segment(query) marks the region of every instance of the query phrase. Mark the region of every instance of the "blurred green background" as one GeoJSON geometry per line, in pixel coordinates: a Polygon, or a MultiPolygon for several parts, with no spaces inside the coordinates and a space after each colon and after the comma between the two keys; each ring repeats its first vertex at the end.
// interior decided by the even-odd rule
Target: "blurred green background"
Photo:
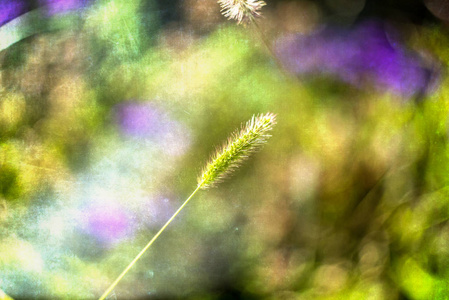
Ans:
{"type": "MultiPolygon", "coordinates": [[[[170,2],[110,0],[84,2],[74,9],[45,17],[18,17],[29,25],[7,23],[1,33],[16,37],[26,30],[33,31],[0,51],[0,299],[6,299],[6,294],[15,299],[94,299],[102,293],[196,187],[196,179],[214,150],[255,113],[276,112],[278,122],[267,145],[216,188],[200,192],[119,284],[110,299],[449,299],[449,173],[448,130],[449,90],[446,84],[449,42],[445,23],[435,20],[418,24],[411,18],[402,22],[403,46],[427,57],[439,74],[436,85],[419,95],[404,97],[366,82],[356,87],[329,74],[302,77],[288,71],[268,49],[252,26],[239,26],[223,18],[215,0],[170,2]]],[[[333,19],[319,1],[269,1],[258,24],[269,46],[288,34],[308,34],[333,19]]],[[[350,19],[345,13],[336,23],[349,27],[363,10],[356,10],[350,19]]]]}

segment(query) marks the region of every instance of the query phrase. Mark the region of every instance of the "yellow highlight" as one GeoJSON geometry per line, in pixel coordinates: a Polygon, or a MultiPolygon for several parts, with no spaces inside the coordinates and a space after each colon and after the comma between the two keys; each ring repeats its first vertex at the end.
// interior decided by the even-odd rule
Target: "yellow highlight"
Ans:
{"type": "Polygon", "coordinates": [[[13,298],[12,298],[6,294],[0,289],[0,300],[13,300],[13,298]]]}
{"type": "Polygon", "coordinates": [[[400,264],[400,268],[399,272],[400,280],[401,284],[408,295],[410,295],[412,299],[431,299],[434,294],[436,286],[437,280],[430,274],[423,269],[413,258],[407,257],[402,260],[400,264]]]}
{"type": "Polygon", "coordinates": [[[23,96],[16,94],[7,94],[0,103],[0,124],[5,126],[9,129],[14,126],[19,122],[20,122],[22,118],[25,111],[26,104],[23,96]]]}

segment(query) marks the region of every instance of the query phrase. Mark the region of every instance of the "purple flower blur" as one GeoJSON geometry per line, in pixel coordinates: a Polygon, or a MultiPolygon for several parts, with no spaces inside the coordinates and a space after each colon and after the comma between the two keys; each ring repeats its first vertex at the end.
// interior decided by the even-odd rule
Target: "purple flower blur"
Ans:
{"type": "Polygon", "coordinates": [[[63,14],[70,11],[79,10],[87,6],[87,5],[94,0],[39,0],[37,6],[29,3],[24,0],[0,0],[0,26],[5,24],[14,19],[27,12],[39,7],[43,7],[47,15],[52,16],[58,14],[63,14]]]}
{"type": "Polygon", "coordinates": [[[86,5],[93,0],[40,0],[41,5],[45,7],[46,7],[46,11],[48,15],[52,16],[56,14],[62,14],[71,11],[78,10],[86,6],[86,5]]]}
{"type": "Polygon", "coordinates": [[[26,6],[24,1],[15,0],[0,0],[0,26],[6,23],[19,16],[27,11],[27,6],[26,6]]]}
{"type": "Polygon", "coordinates": [[[83,215],[83,220],[81,226],[82,230],[87,234],[93,237],[102,243],[108,245],[119,241],[128,236],[132,228],[131,218],[124,208],[118,204],[110,201],[99,201],[89,205],[82,209],[83,215]]]}
{"type": "Polygon", "coordinates": [[[139,137],[156,137],[162,134],[163,128],[161,125],[166,119],[156,107],[148,103],[130,102],[122,103],[118,108],[118,122],[121,129],[124,134],[127,135],[139,137]]]}
{"type": "Polygon", "coordinates": [[[431,76],[431,71],[423,66],[423,62],[418,56],[407,52],[396,42],[392,42],[385,29],[383,23],[376,21],[367,21],[349,30],[327,28],[308,36],[297,36],[292,39],[285,38],[278,43],[277,52],[282,63],[292,72],[296,74],[328,74],[336,77],[345,82],[359,87],[364,84],[368,83],[381,90],[386,89],[395,94],[406,97],[410,97],[426,90],[431,76]]]}
{"type": "Polygon", "coordinates": [[[151,141],[163,148],[165,153],[176,156],[183,154],[190,144],[190,136],[187,130],[178,122],[170,118],[163,110],[152,103],[148,102],[142,102],[130,101],[119,104],[116,108],[116,116],[118,125],[120,130],[124,136],[151,141]]]}

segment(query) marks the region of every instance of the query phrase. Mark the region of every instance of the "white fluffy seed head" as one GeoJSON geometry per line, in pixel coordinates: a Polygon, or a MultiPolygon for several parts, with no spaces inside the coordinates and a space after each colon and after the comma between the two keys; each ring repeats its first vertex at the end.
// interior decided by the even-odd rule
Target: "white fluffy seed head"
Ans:
{"type": "Polygon", "coordinates": [[[257,0],[217,0],[221,7],[221,11],[224,16],[230,20],[232,19],[236,20],[238,24],[246,24],[254,20],[255,17],[261,17],[260,9],[267,4],[263,1],[257,0]]]}

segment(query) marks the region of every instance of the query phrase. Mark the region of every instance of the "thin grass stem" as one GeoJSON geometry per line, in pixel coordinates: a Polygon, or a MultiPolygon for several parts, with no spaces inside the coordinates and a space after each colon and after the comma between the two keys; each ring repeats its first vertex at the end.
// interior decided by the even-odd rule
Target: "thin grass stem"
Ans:
{"type": "Polygon", "coordinates": [[[253,26],[253,30],[254,30],[264,46],[265,46],[269,53],[269,54],[278,68],[287,79],[293,78],[290,74],[285,68],[275,53],[271,45],[268,41],[266,37],[261,28],[255,19],[252,19],[251,24],[253,26]]]}
{"type": "Polygon", "coordinates": [[[148,243],[131,262],[116,279],[102,295],[98,300],[103,300],[107,297],[120,281],[141,257],[155,241],[161,234],[166,228],[180,212],[197,192],[201,187],[199,184],[193,192],[178,209],[172,216],[156,234],[148,243]]]}

